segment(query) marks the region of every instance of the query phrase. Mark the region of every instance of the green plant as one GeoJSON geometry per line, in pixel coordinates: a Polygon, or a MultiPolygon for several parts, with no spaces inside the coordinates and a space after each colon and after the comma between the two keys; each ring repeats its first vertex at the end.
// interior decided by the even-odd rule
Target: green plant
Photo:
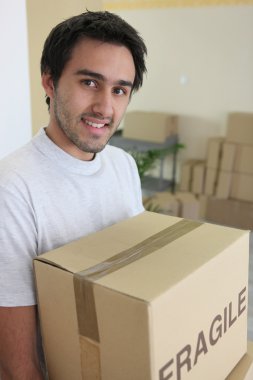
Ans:
{"type": "Polygon", "coordinates": [[[136,162],[140,178],[142,180],[146,173],[155,166],[156,161],[170,154],[174,154],[176,153],[181,149],[185,147],[183,144],[178,143],[168,148],[162,149],[157,149],[149,150],[144,152],[134,151],[130,151],[128,152],[132,155],[136,162]]]}

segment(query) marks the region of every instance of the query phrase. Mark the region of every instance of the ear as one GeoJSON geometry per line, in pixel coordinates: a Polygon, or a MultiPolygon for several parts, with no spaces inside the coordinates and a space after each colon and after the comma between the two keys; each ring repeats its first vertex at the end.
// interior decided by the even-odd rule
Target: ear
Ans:
{"type": "Polygon", "coordinates": [[[41,78],[42,82],[42,85],[48,97],[53,98],[54,94],[54,86],[53,81],[51,75],[47,73],[43,73],[41,78]]]}

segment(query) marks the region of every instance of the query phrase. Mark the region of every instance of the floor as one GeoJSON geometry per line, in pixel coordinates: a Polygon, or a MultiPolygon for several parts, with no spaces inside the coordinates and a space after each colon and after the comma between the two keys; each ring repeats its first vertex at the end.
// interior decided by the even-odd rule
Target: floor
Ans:
{"type": "Polygon", "coordinates": [[[248,324],[248,339],[253,341],[253,232],[251,232],[250,243],[250,255],[249,274],[249,303],[248,324]]]}

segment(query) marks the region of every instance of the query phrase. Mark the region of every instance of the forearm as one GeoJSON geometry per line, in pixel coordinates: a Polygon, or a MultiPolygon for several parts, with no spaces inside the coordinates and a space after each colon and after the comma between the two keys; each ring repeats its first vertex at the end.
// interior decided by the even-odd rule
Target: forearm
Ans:
{"type": "Polygon", "coordinates": [[[25,307],[0,307],[0,380],[44,380],[41,369],[39,355],[37,348],[38,347],[37,336],[36,307],[34,306],[29,306],[25,307]]]}
{"type": "Polygon", "coordinates": [[[7,368],[7,366],[2,366],[4,367],[0,369],[0,379],[3,380],[45,380],[45,379],[42,373],[39,368],[35,366],[31,366],[23,365],[24,366],[13,368],[7,368]]]}

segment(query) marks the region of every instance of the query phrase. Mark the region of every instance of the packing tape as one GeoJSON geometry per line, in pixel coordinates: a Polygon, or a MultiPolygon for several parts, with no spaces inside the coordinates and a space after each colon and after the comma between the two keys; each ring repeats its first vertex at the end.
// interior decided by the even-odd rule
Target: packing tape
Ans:
{"type": "Polygon", "coordinates": [[[84,336],[97,342],[100,342],[93,288],[93,283],[97,280],[128,265],[133,262],[153,253],[170,243],[195,229],[202,225],[201,222],[186,220],[181,220],[173,225],[151,236],[143,241],[132,247],[119,253],[104,261],[83,271],[74,274],[74,284],[76,303],[79,331],[80,335],[84,336]]]}

